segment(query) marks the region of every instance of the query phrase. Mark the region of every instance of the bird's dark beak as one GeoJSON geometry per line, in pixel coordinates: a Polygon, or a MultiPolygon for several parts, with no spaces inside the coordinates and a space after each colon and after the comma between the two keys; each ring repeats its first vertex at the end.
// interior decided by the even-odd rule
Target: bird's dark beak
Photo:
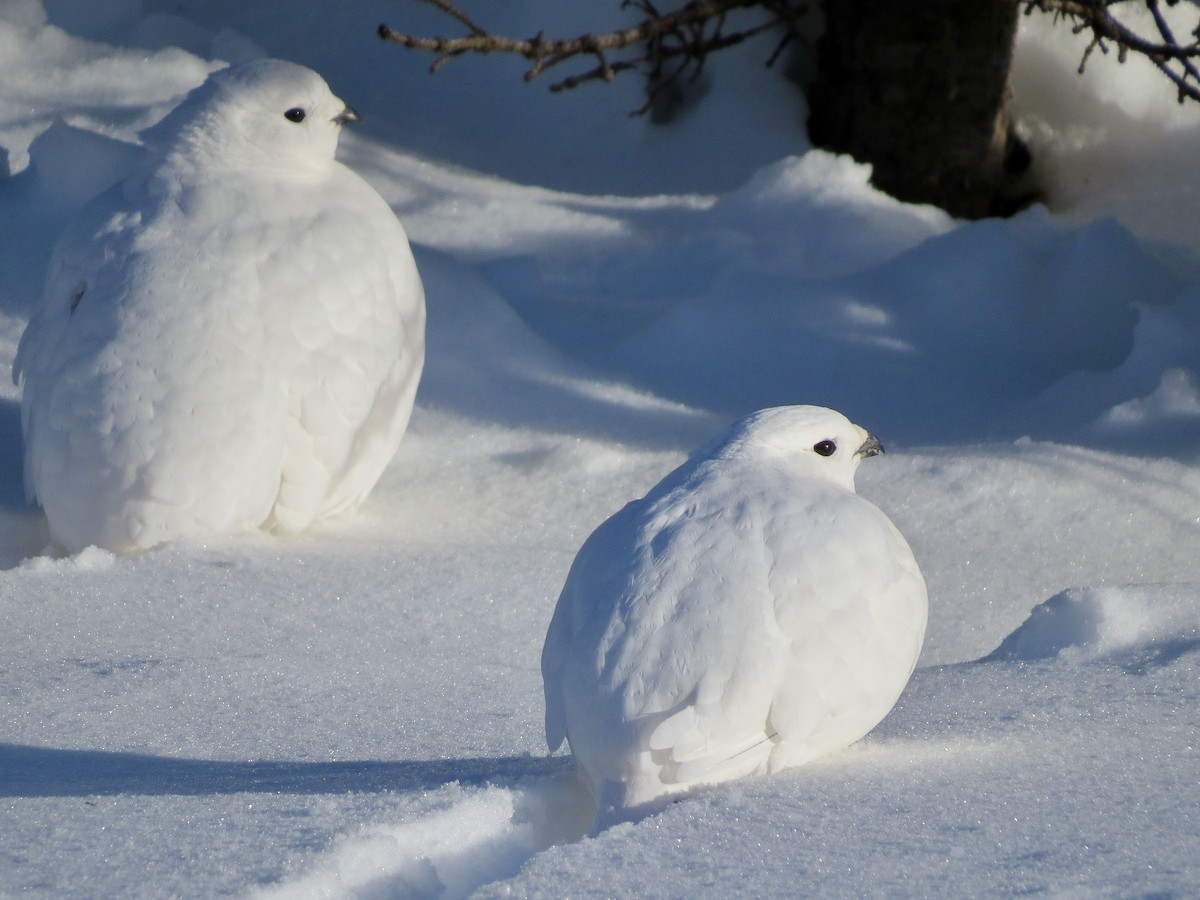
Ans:
{"type": "Polygon", "coordinates": [[[353,108],[347,106],[342,112],[333,118],[333,122],[340,126],[347,124],[360,122],[361,118],[353,108]]]}
{"type": "Polygon", "coordinates": [[[856,455],[863,458],[867,458],[883,454],[884,448],[880,441],[873,435],[868,434],[868,437],[858,449],[856,455]]]}

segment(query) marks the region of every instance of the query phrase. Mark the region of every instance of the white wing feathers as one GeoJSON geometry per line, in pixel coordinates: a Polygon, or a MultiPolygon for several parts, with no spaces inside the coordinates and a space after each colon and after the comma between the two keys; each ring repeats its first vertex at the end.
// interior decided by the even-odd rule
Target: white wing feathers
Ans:
{"type": "Polygon", "coordinates": [[[136,551],[167,540],[259,528],[293,531],[357,506],[375,485],[407,426],[424,357],[424,295],[404,230],[382,198],[359,177],[333,160],[343,105],[314,72],[268,59],[216,72],[146,137],[152,149],[144,167],[91,203],[55,248],[43,299],[20,342],[13,376],[22,382],[27,491],[44,506],[53,538],[71,552],[93,543],[118,551],[136,551]]]}
{"type": "Polygon", "coordinates": [[[578,552],[547,633],[543,657],[548,742],[553,750],[566,737],[599,805],[598,822],[692,787],[795,765],[852,743],[873,727],[894,704],[914,666],[925,628],[925,585],[904,539],[878,509],[841,484],[757,454],[726,454],[718,459],[693,458],[639,501],[631,503],[598,528],[578,552]]]}

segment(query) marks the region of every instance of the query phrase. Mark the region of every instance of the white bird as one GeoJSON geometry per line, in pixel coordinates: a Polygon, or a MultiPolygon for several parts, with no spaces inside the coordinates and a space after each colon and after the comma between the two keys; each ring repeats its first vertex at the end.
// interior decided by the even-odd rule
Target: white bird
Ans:
{"type": "Polygon", "coordinates": [[[158,124],[143,134],[149,158],[129,176],[90,203],[59,240],[52,257],[44,293],[20,342],[12,375],[23,387],[26,492],[43,506],[53,540],[72,553],[92,544],[118,552],[136,552],[166,541],[257,529],[291,532],[357,507],[373,488],[407,428],[424,359],[424,293],[405,232],[389,206],[363,179],[333,159],[341,125],[357,118],[316,73],[287,61],[263,60],[216,71],[158,124]]]}
{"type": "Polygon", "coordinates": [[[733,425],[661,481],[645,497],[628,504],[590,535],[572,565],[548,630],[542,656],[548,746],[553,752],[566,738],[596,806],[596,827],[639,816],[693,787],[782,770],[848,746],[871,730],[892,708],[913,671],[923,640],[927,614],[926,586],[908,544],[885,514],[855,493],[853,477],[860,460],[883,452],[878,440],[837,412],[816,406],[765,409],[733,425]]]}

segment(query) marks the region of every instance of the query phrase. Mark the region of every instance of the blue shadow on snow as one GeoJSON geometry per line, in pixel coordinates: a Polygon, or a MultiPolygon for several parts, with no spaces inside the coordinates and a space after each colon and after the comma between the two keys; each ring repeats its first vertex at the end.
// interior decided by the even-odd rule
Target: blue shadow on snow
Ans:
{"type": "Polygon", "coordinates": [[[23,448],[20,418],[20,406],[16,401],[0,400],[0,508],[19,509],[26,507],[23,484],[23,448]]]}
{"type": "Polygon", "coordinates": [[[0,743],[0,797],[50,797],[132,795],[207,795],[245,793],[330,794],[431,789],[453,782],[479,785],[528,777],[554,775],[567,771],[573,763],[569,756],[547,757],[521,756],[435,760],[361,761],[225,761],[182,759],[122,752],[59,749],[0,743]]]}

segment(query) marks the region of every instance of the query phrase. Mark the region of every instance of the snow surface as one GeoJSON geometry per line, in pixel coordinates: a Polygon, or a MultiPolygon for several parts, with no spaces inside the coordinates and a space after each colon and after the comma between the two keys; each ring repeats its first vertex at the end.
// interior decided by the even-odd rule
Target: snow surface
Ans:
{"type": "MultiPolygon", "coordinates": [[[[666,128],[626,115],[641,102],[636,78],[558,96],[521,82],[519,61],[463,58],[429,77],[428,60],[375,40],[376,24],[440,34],[453,26],[423,8],[380,0],[326,4],[311,0],[0,0],[0,327],[0,359],[10,362],[58,228],[135,155],[136,135],[221,62],[272,54],[315,67],[367,120],[341,153],[400,213],[414,241],[429,297],[429,362],[411,429],[381,485],[357,516],[309,535],[170,546],[130,560],[91,550],[63,560],[43,556],[42,518],[22,500],[17,388],[0,387],[0,607],[6,638],[0,680],[0,893],[39,896],[730,896],[1193,896],[1200,892],[1200,467],[1200,204],[1196,203],[1200,108],[1178,106],[1155,72],[1096,55],[1077,77],[1082,40],[1036,16],[1024,19],[1015,80],[1017,110],[1049,183],[1048,203],[1008,221],[962,222],[876,194],[862,165],[806,148],[803,100],[781,76],[761,73],[769,40],[711,59],[703,103],[666,128]],[[890,515],[911,543],[930,585],[930,629],[921,662],[898,706],[863,742],[799,770],[724,786],[581,841],[569,757],[545,755],[538,653],[559,587],[584,536],[732,418],[777,402],[831,404],[882,437],[890,452],[859,470],[859,491],[890,515]]],[[[617,4],[530,1],[477,9],[486,25],[520,34],[601,28],[617,4]]]]}

